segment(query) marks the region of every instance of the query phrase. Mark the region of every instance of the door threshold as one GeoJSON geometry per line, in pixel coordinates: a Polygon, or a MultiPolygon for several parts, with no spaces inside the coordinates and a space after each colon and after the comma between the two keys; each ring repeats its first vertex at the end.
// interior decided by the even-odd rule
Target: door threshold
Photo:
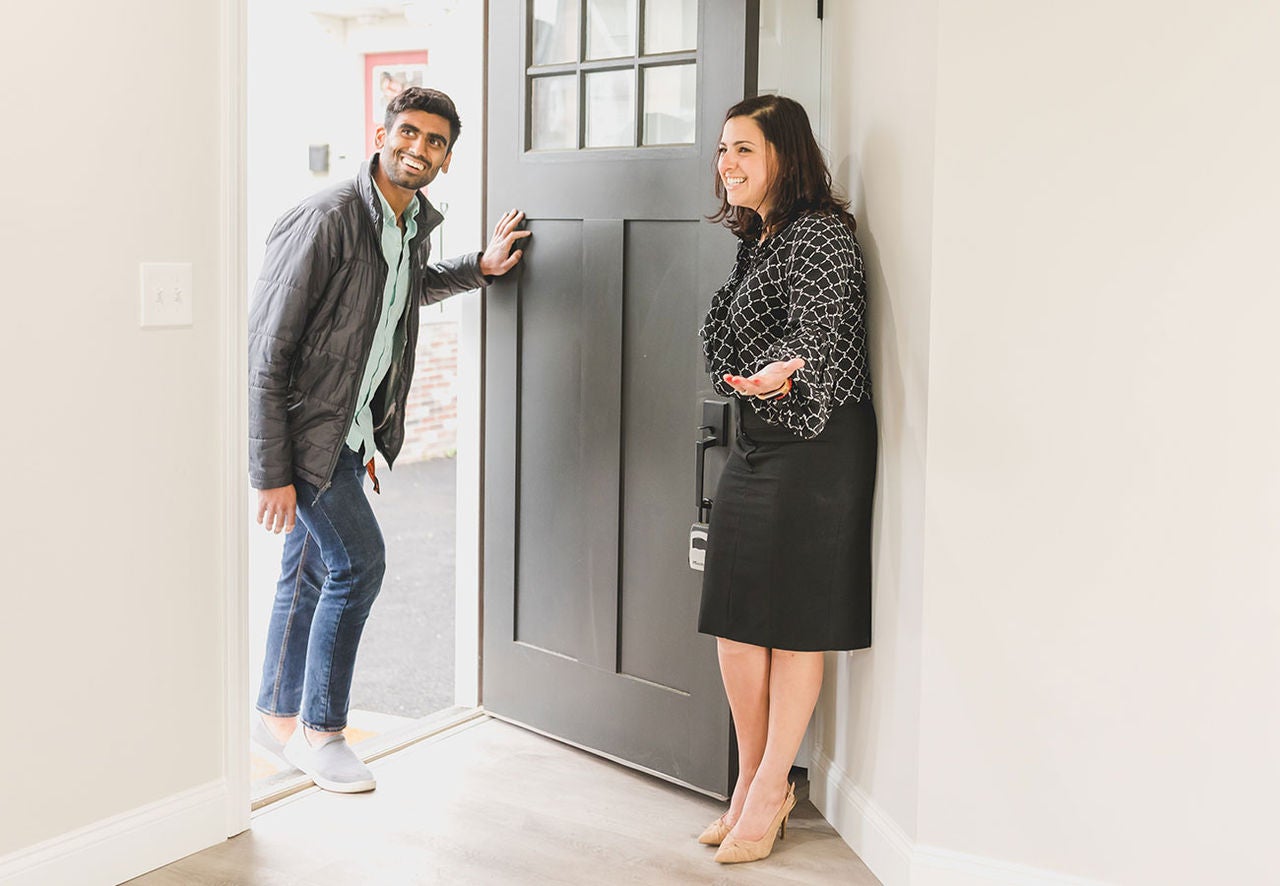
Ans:
{"type": "MultiPolygon", "coordinates": [[[[422,742],[445,737],[464,728],[468,728],[491,716],[480,707],[454,706],[419,719],[409,721],[404,725],[359,742],[353,748],[365,763],[370,763],[422,742]]],[[[254,814],[267,810],[271,805],[311,789],[319,790],[311,779],[297,769],[272,779],[264,794],[252,797],[251,810],[254,814]]]]}
{"type": "Polygon", "coordinates": [[[612,762],[713,799],[724,801],[729,800],[726,796],[686,782],[667,774],[653,770],[621,758],[564,738],[522,722],[497,713],[485,711],[484,715],[513,725],[612,762]]]}

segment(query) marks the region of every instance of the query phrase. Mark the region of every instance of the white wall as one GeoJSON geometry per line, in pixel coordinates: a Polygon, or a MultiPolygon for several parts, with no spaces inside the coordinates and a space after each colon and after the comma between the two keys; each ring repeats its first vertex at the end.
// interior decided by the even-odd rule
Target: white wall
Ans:
{"type": "Polygon", "coordinates": [[[1280,311],[1271,263],[1280,195],[1280,128],[1274,107],[1280,15],[1272,4],[947,2],[826,4],[834,44],[833,115],[845,114],[842,179],[854,186],[872,273],[873,341],[882,432],[875,649],[840,662],[823,698],[824,746],[847,789],[819,799],[854,846],[880,852],[868,861],[888,886],[992,883],[1259,884],[1275,881],[1265,848],[1280,819],[1271,798],[1280,790],[1280,721],[1275,702],[1280,668],[1280,417],[1280,360],[1273,342],[1280,311]],[[919,722],[893,706],[915,704],[919,722]],[[924,97],[936,76],[935,106],[924,97]]]}
{"type": "MultiPolygon", "coordinates": [[[[0,670],[7,723],[0,733],[0,757],[6,761],[0,803],[0,879],[35,864],[23,850],[133,810],[198,793],[204,816],[178,842],[188,846],[224,837],[223,761],[223,527],[226,412],[222,408],[223,201],[219,39],[221,4],[136,0],[126,5],[66,0],[55,13],[38,4],[9,4],[0,38],[0,112],[6,122],[0,164],[6,170],[0,240],[7,318],[0,326],[0,375],[5,379],[7,476],[3,522],[6,609],[0,620],[0,670]],[[185,261],[193,264],[194,326],[184,329],[139,329],[139,269],[141,261],[185,261]]],[[[48,868],[34,882],[59,882],[48,868]]]]}
{"type": "Polygon", "coordinates": [[[939,28],[938,120],[930,396],[919,837],[926,843],[1111,881],[1135,884],[1273,883],[1277,867],[1261,849],[1280,824],[1280,720],[1275,712],[1280,661],[1280,360],[1274,341],[1280,313],[1273,259],[1280,191],[1280,121],[1275,112],[1280,13],[1274,3],[994,2],[943,2],[939,28]]]}
{"type": "Polygon", "coordinates": [[[915,836],[917,814],[923,541],[930,323],[936,0],[827,3],[824,33],[833,171],[838,185],[853,199],[868,282],[874,395],[880,428],[881,449],[877,493],[873,649],[831,656],[819,709],[819,755],[813,794],[832,820],[879,872],[896,863],[890,846],[915,836]],[[878,832],[865,823],[886,817],[893,823],[878,832]],[[869,819],[852,814],[862,808],[869,819]]]}
{"type": "Polygon", "coordinates": [[[307,14],[303,0],[247,0],[247,215],[250,280],[256,280],[268,233],[278,216],[309,195],[354,174],[364,157],[363,90],[363,58],[345,48],[347,25],[340,19],[307,14]],[[330,171],[326,174],[311,173],[308,166],[308,145],[330,145],[330,171]]]}

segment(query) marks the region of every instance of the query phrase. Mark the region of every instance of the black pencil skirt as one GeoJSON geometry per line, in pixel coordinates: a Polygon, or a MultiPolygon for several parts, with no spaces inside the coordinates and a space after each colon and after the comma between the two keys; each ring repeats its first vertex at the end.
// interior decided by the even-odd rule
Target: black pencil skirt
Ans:
{"type": "Polygon", "coordinates": [[[739,407],[738,433],[718,485],[710,517],[698,631],[748,644],[794,651],[847,650],[871,646],[871,522],[878,448],[875,412],[870,400],[836,407],[819,437],[807,441],[758,417],[749,401],[739,407]]]}

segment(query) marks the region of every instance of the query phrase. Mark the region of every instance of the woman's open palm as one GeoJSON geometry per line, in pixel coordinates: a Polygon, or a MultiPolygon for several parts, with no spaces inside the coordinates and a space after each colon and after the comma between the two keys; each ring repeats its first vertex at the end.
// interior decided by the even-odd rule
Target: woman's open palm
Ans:
{"type": "Polygon", "coordinates": [[[748,378],[725,373],[723,380],[741,394],[752,396],[771,393],[782,387],[792,374],[805,365],[804,359],[799,357],[786,361],[778,361],[770,363],[748,378]]]}

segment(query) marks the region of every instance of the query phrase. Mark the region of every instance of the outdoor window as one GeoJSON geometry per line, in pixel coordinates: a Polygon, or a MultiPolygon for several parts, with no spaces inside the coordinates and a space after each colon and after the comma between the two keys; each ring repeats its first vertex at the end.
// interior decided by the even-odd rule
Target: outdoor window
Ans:
{"type": "Polygon", "coordinates": [[[533,152],[694,144],[697,85],[697,0],[528,0],[527,148],[533,152]]]}

